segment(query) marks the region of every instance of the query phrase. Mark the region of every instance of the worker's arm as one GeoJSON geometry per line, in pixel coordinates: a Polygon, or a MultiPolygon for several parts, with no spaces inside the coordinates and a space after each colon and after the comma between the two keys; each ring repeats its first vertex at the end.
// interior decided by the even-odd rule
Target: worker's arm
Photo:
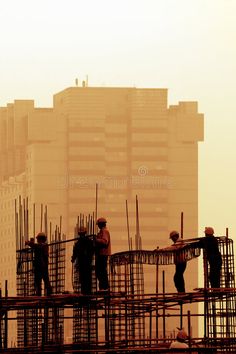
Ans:
{"type": "Polygon", "coordinates": [[[185,247],[187,245],[183,242],[176,243],[178,242],[175,243],[170,246],[163,248],[159,249],[159,251],[173,251],[178,250],[185,247]]]}
{"type": "Polygon", "coordinates": [[[31,240],[25,241],[25,245],[26,245],[32,248],[35,248],[36,246],[34,239],[34,238],[29,239],[31,240]]]}
{"type": "Polygon", "coordinates": [[[110,234],[108,230],[104,229],[103,228],[102,235],[103,236],[97,237],[96,237],[95,241],[98,246],[106,248],[108,247],[110,240],[110,234]]]}
{"type": "Polygon", "coordinates": [[[74,263],[76,259],[76,252],[77,254],[76,249],[77,249],[76,244],[73,246],[72,258],[71,256],[71,262],[74,263]]]}

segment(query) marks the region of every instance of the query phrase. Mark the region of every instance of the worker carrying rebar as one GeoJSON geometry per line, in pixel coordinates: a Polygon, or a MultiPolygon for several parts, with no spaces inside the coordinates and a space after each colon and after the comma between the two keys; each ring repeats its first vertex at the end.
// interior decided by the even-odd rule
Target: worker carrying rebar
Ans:
{"type": "Polygon", "coordinates": [[[85,295],[91,294],[92,290],[92,262],[94,251],[93,240],[87,235],[87,229],[82,226],[78,228],[78,239],[75,243],[73,248],[73,252],[71,260],[74,265],[75,272],[78,272],[79,276],[79,280],[81,287],[81,293],[85,295]]]}
{"type": "MultiPolygon", "coordinates": [[[[175,270],[174,279],[174,283],[178,293],[185,293],[185,287],[184,274],[186,267],[187,263],[186,261],[184,252],[175,252],[174,255],[175,270]]],[[[171,246],[172,250],[173,248],[177,251],[181,249],[184,245],[184,244],[183,240],[179,237],[179,235],[178,231],[171,231],[169,237],[173,242],[173,245],[171,246]]]]}
{"type": "MultiPolygon", "coordinates": [[[[188,338],[188,336],[184,329],[179,329],[178,334],[177,332],[176,340],[171,343],[169,349],[182,349],[189,348],[189,346],[186,342],[186,341],[188,338]]],[[[179,351],[177,352],[180,353],[187,353],[184,351],[185,352],[179,351]]]]}
{"type": "Polygon", "coordinates": [[[222,257],[220,252],[217,238],[214,235],[214,229],[211,227],[205,227],[204,234],[205,232],[205,237],[200,240],[198,244],[198,247],[202,248],[205,250],[206,256],[206,260],[208,261],[210,269],[209,276],[210,283],[212,288],[220,288],[220,277],[222,265],[222,257]]]}
{"type": "Polygon", "coordinates": [[[35,243],[34,238],[32,238],[28,241],[25,242],[25,246],[26,245],[30,246],[33,250],[33,266],[34,276],[35,292],[37,296],[41,296],[42,291],[41,286],[42,288],[42,280],[44,281],[44,285],[46,293],[46,295],[51,295],[52,293],[52,289],[49,278],[48,267],[49,252],[48,250],[47,237],[45,233],[43,232],[39,232],[36,237],[37,241],[37,243],[35,243]]]}
{"type": "Polygon", "coordinates": [[[96,223],[99,229],[99,231],[97,235],[96,235],[94,239],[95,249],[95,267],[96,277],[98,281],[99,289],[101,291],[108,291],[109,289],[108,271],[107,268],[108,258],[111,254],[111,244],[110,235],[109,231],[106,226],[107,222],[106,218],[101,217],[99,218],[98,218],[96,223]]]}

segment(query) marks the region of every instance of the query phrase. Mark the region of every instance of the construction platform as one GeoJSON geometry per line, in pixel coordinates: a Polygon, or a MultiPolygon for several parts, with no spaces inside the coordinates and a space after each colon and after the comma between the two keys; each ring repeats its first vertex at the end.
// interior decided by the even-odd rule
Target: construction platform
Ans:
{"type": "MultiPolygon", "coordinates": [[[[143,287],[143,264],[155,264],[158,273],[158,265],[163,263],[172,264],[174,257],[173,252],[159,250],[149,251],[142,250],[121,252],[110,256],[110,292],[100,293],[94,287],[92,295],[85,296],[80,294],[79,282],[74,272],[74,282],[75,292],[69,293],[65,292],[63,284],[65,277],[65,240],[58,240],[50,244],[51,250],[51,259],[50,268],[52,275],[53,294],[49,296],[34,296],[34,290],[32,270],[32,254],[31,249],[23,249],[17,252],[17,258],[21,263],[18,269],[18,297],[9,297],[6,289],[0,300],[1,317],[0,324],[0,352],[27,353],[41,352],[52,353],[156,353],[174,352],[168,348],[176,334],[167,335],[166,328],[168,323],[177,319],[180,328],[184,327],[183,322],[187,323],[190,349],[185,352],[198,353],[236,353],[236,321],[235,317],[236,309],[236,291],[234,280],[233,241],[227,237],[219,237],[218,239],[223,261],[221,280],[221,287],[217,289],[205,288],[182,294],[174,293],[157,292],[153,294],[146,294],[143,287]],[[8,337],[8,326],[11,321],[17,321],[17,348],[9,348],[8,337]],[[198,317],[203,324],[203,334],[201,338],[194,338],[191,334],[191,322],[194,317],[198,317]],[[202,312],[192,313],[186,309],[188,305],[194,303],[202,304],[202,312]],[[71,343],[64,343],[64,333],[69,327],[72,331],[71,343]]],[[[181,250],[190,259],[197,257],[200,253],[195,240],[185,240],[186,248],[181,250]]],[[[205,278],[209,274],[207,268],[205,278]]]]}
{"type": "MultiPolygon", "coordinates": [[[[130,247],[128,251],[113,254],[109,260],[109,277],[110,291],[106,293],[98,292],[93,258],[92,269],[92,295],[81,295],[81,286],[76,266],[72,266],[72,276],[73,292],[65,292],[65,275],[71,274],[66,268],[66,259],[70,258],[72,249],[77,239],[67,239],[61,233],[61,226],[56,228],[54,233],[47,231],[47,219],[45,215],[45,231],[49,236],[49,275],[52,287],[52,296],[35,296],[33,264],[34,255],[32,249],[25,247],[25,242],[29,237],[27,220],[21,221],[24,208],[19,204],[20,210],[16,214],[16,223],[17,297],[9,297],[6,283],[4,292],[0,296],[0,353],[108,353],[168,353],[179,352],[168,348],[176,336],[175,330],[170,334],[167,330],[167,326],[173,328],[173,322],[178,323],[178,327],[183,328],[183,323],[188,335],[189,349],[180,350],[191,353],[236,353],[236,295],[233,242],[227,235],[217,237],[219,247],[222,258],[222,265],[219,288],[211,289],[209,283],[209,265],[203,252],[204,288],[182,294],[166,292],[163,266],[174,265],[177,256],[189,262],[200,255],[202,251],[199,245],[200,238],[184,239],[184,245],[179,249],[169,248],[150,250],[141,250],[141,240],[137,239],[135,250],[130,247]],[[155,293],[147,293],[144,280],[145,276],[144,266],[154,265],[153,280],[155,287],[155,293]],[[17,322],[17,342],[14,348],[9,343],[9,324],[13,321],[17,322]],[[192,322],[197,318],[202,324],[201,337],[194,337],[192,333],[192,322]],[[190,312],[189,304],[200,304],[199,311],[190,312]],[[70,341],[65,335],[69,330],[71,334],[70,341]],[[164,285],[159,287],[161,277],[164,285]],[[23,233],[24,225],[27,232],[23,233]]],[[[89,238],[94,234],[94,217],[79,216],[77,226],[86,224],[89,238]]],[[[129,246],[133,243],[129,241],[129,246]]]]}
{"type": "MultiPolygon", "coordinates": [[[[186,316],[188,321],[188,331],[191,332],[191,320],[192,314],[184,310],[185,305],[195,302],[200,303],[212,303],[217,304],[235,300],[236,288],[222,289],[201,289],[181,295],[175,293],[153,294],[138,296],[121,293],[97,294],[89,296],[85,296],[78,294],[64,294],[45,297],[30,296],[22,297],[1,297],[0,303],[1,309],[1,323],[0,332],[3,336],[8,321],[15,320],[11,315],[14,311],[18,313],[17,320],[24,321],[24,344],[16,348],[7,348],[6,338],[2,337],[1,348],[0,352],[7,353],[33,353],[37,352],[54,353],[142,353],[174,352],[168,349],[172,338],[160,338],[152,333],[160,331],[159,325],[164,329],[167,321],[174,317],[179,317],[180,324],[186,316]],[[80,323],[80,338],[70,344],[63,344],[63,333],[60,323],[74,323],[74,309],[83,313],[83,323],[80,323]],[[143,320],[148,337],[144,337],[139,324],[143,320]],[[34,344],[32,340],[32,334],[34,334],[34,344]],[[153,332],[153,325],[157,326],[153,332]]],[[[189,338],[189,345],[192,353],[225,353],[236,352],[235,333],[231,333],[231,328],[227,328],[228,336],[207,337],[199,338],[189,338]]],[[[216,312],[214,316],[216,322],[222,322],[221,315],[216,312]]],[[[225,313],[225,317],[230,321],[230,314],[225,313]]],[[[205,319],[205,313],[196,315],[205,319]]],[[[228,322],[228,326],[233,325],[228,322]]]]}

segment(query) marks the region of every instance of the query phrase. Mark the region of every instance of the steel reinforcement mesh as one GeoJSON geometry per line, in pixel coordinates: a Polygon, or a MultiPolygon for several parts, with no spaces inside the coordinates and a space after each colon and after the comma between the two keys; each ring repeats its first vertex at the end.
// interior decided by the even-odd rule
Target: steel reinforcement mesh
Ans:
{"type": "MultiPolygon", "coordinates": [[[[73,342],[83,345],[87,348],[102,342],[108,343],[111,348],[132,347],[146,346],[148,341],[152,342],[149,334],[155,321],[156,301],[159,307],[165,307],[170,300],[167,295],[162,299],[157,293],[157,298],[149,299],[145,296],[143,268],[141,264],[154,264],[159,260],[154,251],[152,256],[149,251],[141,251],[135,255],[132,251],[124,253],[114,255],[115,263],[110,263],[110,294],[104,295],[98,295],[96,291],[96,279],[93,267],[93,290],[91,296],[83,296],[79,295],[77,300],[73,300],[73,342]]],[[[221,352],[234,352],[235,342],[235,290],[233,240],[221,236],[218,241],[223,261],[221,280],[221,288],[216,292],[209,288],[203,289],[203,298],[201,293],[186,295],[186,300],[182,299],[182,303],[202,300],[205,305],[205,341],[204,346],[221,346],[221,352]]],[[[25,309],[18,311],[18,346],[25,346],[38,345],[42,340],[46,343],[57,343],[63,339],[63,302],[49,301],[43,307],[38,306],[32,310],[25,309]]],[[[50,246],[50,276],[53,287],[53,293],[63,292],[65,276],[65,252],[64,241],[54,241],[50,246]]],[[[34,296],[32,261],[33,254],[29,248],[17,252],[18,271],[17,282],[18,296],[34,296]]],[[[80,287],[78,275],[74,269],[74,292],[80,294],[80,287]]],[[[176,300],[171,294],[171,303],[180,301],[176,293],[176,300]]],[[[168,253],[166,263],[172,262],[168,253]]],[[[200,253],[197,250],[193,257],[200,253]]],[[[205,278],[208,282],[208,272],[205,278]]],[[[166,261],[162,256],[162,261],[166,261]]]]}
{"type": "MultiPolygon", "coordinates": [[[[216,343],[221,339],[225,344],[228,341],[236,338],[236,319],[235,314],[236,312],[235,291],[220,295],[220,290],[216,289],[210,289],[209,272],[211,271],[205,259],[206,270],[205,278],[207,287],[209,290],[206,295],[205,308],[205,337],[209,338],[210,342],[216,343]],[[211,296],[211,292],[215,293],[219,292],[218,298],[211,296]]],[[[235,289],[235,278],[233,240],[226,237],[220,237],[218,240],[219,248],[222,258],[222,265],[220,281],[220,285],[221,289],[235,289]]],[[[224,352],[229,352],[228,347],[224,352]]],[[[222,352],[225,350],[222,347],[222,352]]]]}
{"type": "MultiPolygon", "coordinates": [[[[64,327],[64,311],[63,307],[55,307],[51,308],[50,305],[48,307],[31,309],[19,310],[17,312],[17,343],[18,347],[33,346],[38,346],[44,339],[44,342],[57,343],[63,337],[64,327]]],[[[34,252],[30,247],[17,251],[17,296],[22,297],[35,296],[33,262],[34,252]]],[[[49,245],[49,276],[52,287],[52,294],[60,294],[64,292],[65,282],[65,246],[63,242],[57,241],[49,245]]]]}

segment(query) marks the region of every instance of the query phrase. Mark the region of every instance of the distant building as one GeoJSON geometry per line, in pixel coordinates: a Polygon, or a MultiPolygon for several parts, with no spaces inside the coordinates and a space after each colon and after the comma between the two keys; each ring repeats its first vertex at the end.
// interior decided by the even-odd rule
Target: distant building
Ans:
{"type": "MultiPolygon", "coordinates": [[[[20,196],[28,198],[30,207],[34,202],[39,209],[40,204],[47,204],[50,219],[57,223],[61,214],[63,218],[63,230],[69,237],[73,236],[76,218],[79,213],[92,213],[95,209],[95,186],[98,182],[98,215],[107,217],[112,239],[112,252],[128,249],[125,201],[128,199],[130,232],[134,245],[135,227],[135,198],[138,194],[142,245],[144,249],[153,249],[157,246],[162,247],[170,244],[168,236],[171,229],[180,229],[180,214],[184,212],[184,237],[197,237],[198,229],[198,141],[203,141],[203,114],[198,113],[197,102],[181,102],[177,105],[168,107],[167,98],[167,89],[116,88],[85,87],[72,87],[55,94],[52,108],[35,108],[33,100],[17,100],[0,109],[0,238],[0,278],[3,284],[5,278],[9,280],[9,291],[13,294],[15,283],[15,272],[14,199],[20,196]]],[[[186,287],[189,292],[197,283],[197,271],[193,267],[196,277],[187,277],[191,273],[187,268],[186,275],[186,287]]],[[[172,282],[168,282],[171,291],[175,291],[172,282]]],[[[33,234],[33,226],[30,220],[30,233],[33,234]]],[[[39,231],[39,219],[35,229],[39,231]]],[[[32,221],[32,207],[29,216],[32,221]]]]}

